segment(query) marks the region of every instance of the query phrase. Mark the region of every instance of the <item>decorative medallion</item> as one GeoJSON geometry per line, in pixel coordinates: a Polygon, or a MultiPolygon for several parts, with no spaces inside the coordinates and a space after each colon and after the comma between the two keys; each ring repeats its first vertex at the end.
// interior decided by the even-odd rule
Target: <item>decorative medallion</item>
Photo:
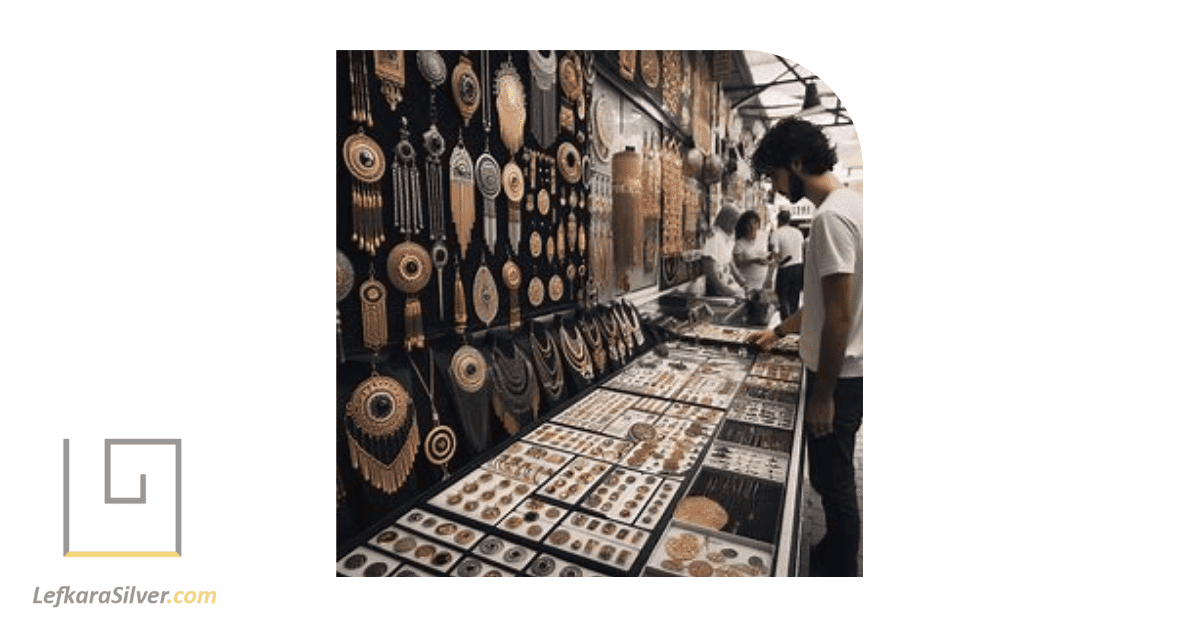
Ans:
{"type": "Polygon", "coordinates": [[[451,358],[450,367],[451,374],[461,389],[469,393],[477,392],[482,389],[487,379],[487,366],[484,356],[480,351],[469,345],[464,345],[457,350],[451,358]]]}
{"type": "Polygon", "coordinates": [[[574,102],[578,101],[582,96],[583,89],[581,72],[575,55],[571,54],[565,54],[559,63],[559,83],[562,89],[564,95],[569,101],[574,102]]]}
{"type": "Polygon", "coordinates": [[[473,287],[473,303],[476,314],[489,327],[498,313],[499,303],[498,290],[491,273],[486,265],[481,264],[477,271],[473,287]]]}
{"type": "Polygon", "coordinates": [[[464,121],[464,127],[469,126],[470,121],[480,105],[481,97],[481,91],[478,78],[473,69],[469,60],[466,55],[461,55],[451,75],[451,86],[453,99],[464,121]]]}
{"type": "Polygon", "coordinates": [[[386,301],[386,290],[384,285],[372,276],[363,282],[360,288],[360,301],[362,313],[362,325],[364,340],[364,347],[372,351],[378,351],[386,346],[388,342],[388,319],[386,301]]]}
{"type": "Polygon", "coordinates": [[[542,249],[542,239],[540,233],[537,231],[533,231],[529,237],[529,247],[531,256],[535,258],[541,255],[542,249]]]}
{"type": "Polygon", "coordinates": [[[558,163],[559,169],[564,179],[571,184],[577,184],[581,180],[582,174],[582,165],[580,155],[577,148],[571,142],[563,142],[558,149],[558,163]]]}
{"type": "Polygon", "coordinates": [[[534,276],[530,281],[527,291],[527,296],[532,307],[540,307],[544,297],[544,286],[542,280],[538,277],[534,276]]]}
{"type": "Polygon", "coordinates": [[[447,68],[444,59],[438,51],[423,50],[416,53],[416,58],[419,71],[425,79],[433,88],[441,85],[446,79],[447,68]]]}
{"type": "Polygon", "coordinates": [[[500,131],[502,142],[508,150],[510,155],[516,155],[523,142],[526,113],[525,108],[524,87],[520,77],[510,60],[502,63],[497,73],[495,86],[500,124],[500,131]]]}
{"type": "Polygon", "coordinates": [[[490,252],[495,254],[495,244],[497,240],[497,218],[495,208],[495,201],[501,190],[501,172],[499,164],[490,153],[484,152],[475,162],[475,180],[478,188],[484,199],[484,238],[490,252]]]}
{"type": "Polygon", "coordinates": [[[358,434],[346,427],[352,464],[372,486],[388,494],[394,493],[403,485],[409,474],[420,441],[411,398],[401,383],[389,377],[374,374],[355,388],[346,407],[346,414],[358,434]],[[389,456],[391,462],[382,462],[381,455],[403,430],[408,434],[402,438],[400,447],[389,456]]]}
{"type": "Polygon", "coordinates": [[[502,179],[504,191],[507,198],[513,202],[520,202],[524,193],[524,176],[520,168],[514,162],[510,162],[504,166],[502,174],[502,179]]]}
{"type": "Polygon", "coordinates": [[[411,399],[403,385],[395,379],[375,374],[363,381],[355,388],[346,407],[346,413],[360,430],[370,436],[380,438],[392,435],[411,419],[411,399]]]}
{"type": "Polygon", "coordinates": [[[548,285],[548,294],[551,300],[555,302],[559,301],[563,295],[563,283],[561,277],[555,273],[550,279],[548,285]]]}
{"type": "Polygon", "coordinates": [[[504,283],[510,290],[514,290],[520,287],[521,279],[521,274],[519,266],[510,259],[502,266],[502,279],[504,283]]]}
{"type": "Polygon", "coordinates": [[[549,213],[550,205],[550,196],[548,190],[543,188],[539,190],[537,197],[537,208],[539,213],[544,216],[549,213]]]}
{"type": "Polygon", "coordinates": [[[474,174],[471,157],[461,139],[451,154],[449,162],[450,196],[451,215],[454,221],[461,257],[465,258],[470,245],[473,227],[476,215],[474,174]]]}
{"type": "Polygon", "coordinates": [[[443,425],[438,425],[427,434],[424,443],[426,457],[434,465],[444,465],[452,459],[456,450],[456,436],[452,429],[443,425]]]}
{"type": "Polygon", "coordinates": [[[393,248],[388,257],[388,271],[391,282],[399,289],[407,293],[416,293],[423,289],[427,284],[431,276],[433,264],[429,255],[422,246],[414,242],[408,241],[400,244],[393,248]]]}

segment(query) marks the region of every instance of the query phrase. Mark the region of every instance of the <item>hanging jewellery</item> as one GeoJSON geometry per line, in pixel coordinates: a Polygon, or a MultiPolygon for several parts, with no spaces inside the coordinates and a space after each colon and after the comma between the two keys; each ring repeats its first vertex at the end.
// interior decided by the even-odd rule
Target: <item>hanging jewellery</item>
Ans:
{"type": "Polygon", "coordinates": [[[606,370],[607,362],[606,352],[599,328],[591,321],[586,318],[581,317],[578,321],[578,326],[582,331],[585,339],[590,350],[593,363],[597,372],[602,372],[606,370]]]}
{"type": "Polygon", "coordinates": [[[570,367],[587,381],[591,381],[595,375],[591,359],[586,346],[586,342],[577,328],[569,330],[566,321],[559,320],[559,332],[564,359],[570,367]]]}
{"type": "Polygon", "coordinates": [[[530,99],[530,121],[534,136],[540,146],[548,149],[556,137],[555,119],[556,111],[556,84],[557,54],[552,50],[545,55],[539,50],[528,50],[529,64],[533,84],[530,99]]]}
{"type": "Polygon", "coordinates": [[[542,251],[542,239],[539,231],[533,230],[530,235],[528,241],[530,255],[535,259],[541,255],[542,251]]]}
{"type": "Polygon", "coordinates": [[[633,82],[635,76],[637,61],[637,50],[622,50],[618,52],[618,63],[620,76],[627,81],[633,82]]]}
{"type": "Polygon", "coordinates": [[[525,106],[524,87],[519,75],[512,63],[510,54],[509,59],[502,64],[496,75],[496,85],[497,109],[499,114],[501,139],[509,153],[509,160],[502,173],[502,184],[509,201],[509,243],[514,254],[519,250],[520,230],[520,204],[524,196],[524,180],[520,169],[514,161],[523,142],[526,113],[525,106]]]}
{"type": "Polygon", "coordinates": [[[545,329],[539,325],[530,327],[529,335],[533,356],[533,363],[547,398],[548,405],[555,403],[561,398],[564,391],[564,371],[553,339],[545,329]]]}
{"type": "Polygon", "coordinates": [[[469,127],[470,121],[480,104],[481,93],[478,79],[465,50],[451,74],[451,87],[453,99],[464,121],[462,126],[469,127]]]}
{"type": "Polygon", "coordinates": [[[557,274],[553,274],[550,279],[547,287],[548,295],[552,302],[557,302],[563,297],[563,283],[561,277],[557,274]]]}
{"type": "Polygon", "coordinates": [[[531,306],[536,309],[541,306],[544,296],[544,285],[540,278],[535,276],[530,281],[527,290],[527,296],[531,306]]]}
{"type": "Polygon", "coordinates": [[[405,86],[405,68],[403,51],[395,50],[374,50],[375,72],[380,81],[380,89],[391,110],[395,111],[399,103],[403,101],[403,90],[405,86]]]}
{"type": "Polygon", "coordinates": [[[352,203],[352,229],[351,240],[363,251],[373,255],[384,240],[382,220],[382,210],[383,204],[380,182],[386,169],[386,161],[382,150],[377,143],[364,133],[360,126],[358,132],[348,137],[344,142],[342,154],[345,165],[354,179],[351,183],[352,203]]]}
{"type": "MultiPolygon", "coordinates": [[[[337,250],[337,302],[340,303],[351,293],[355,279],[355,275],[353,267],[348,257],[341,250],[337,250]]],[[[338,309],[337,318],[337,341],[340,361],[345,363],[345,353],[342,338],[342,332],[340,318],[340,309],[338,309]]]]}
{"type": "Polygon", "coordinates": [[[559,82],[564,96],[569,103],[577,104],[583,99],[583,78],[576,55],[572,52],[563,55],[559,65],[559,82]]]}
{"type": "Polygon", "coordinates": [[[413,371],[417,378],[419,383],[430,399],[431,419],[434,427],[425,435],[424,444],[425,458],[432,464],[441,468],[444,478],[448,475],[447,464],[453,457],[456,451],[457,441],[455,432],[449,427],[441,424],[437,410],[436,383],[433,351],[429,351],[429,382],[425,381],[409,353],[408,358],[413,371]]]}
{"type": "Polygon", "coordinates": [[[467,324],[467,309],[464,286],[461,279],[460,268],[463,262],[460,256],[456,261],[455,267],[454,294],[454,328],[457,333],[461,334],[465,333],[467,324]]]}
{"type": "Polygon", "coordinates": [[[487,414],[487,404],[491,394],[484,389],[488,379],[488,367],[482,352],[468,344],[463,344],[451,357],[449,368],[451,384],[454,391],[453,397],[460,406],[460,422],[467,441],[475,451],[483,451],[490,441],[490,424],[487,414]],[[480,395],[487,398],[479,399],[480,395]]]}
{"type": "Polygon", "coordinates": [[[484,323],[485,327],[490,327],[492,322],[498,314],[499,304],[499,296],[497,286],[491,273],[486,264],[480,263],[473,284],[473,303],[476,314],[484,323]]]}
{"type": "Polygon", "coordinates": [[[375,488],[389,494],[397,492],[406,481],[413,466],[420,438],[411,398],[401,383],[392,378],[379,375],[372,366],[372,375],[356,387],[346,407],[346,430],[352,465],[375,488]]]}
{"type": "Polygon", "coordinates": [[[397,245],[390,253],[387,261],[389,278],[395,287],[407,293],[407,299],[405,305],[405,350],[410,351],[414,348],[422,349],[425,345],[425,337],[423,331],[421,302],[416,296],[427,284],[431,276],[432,261],[423,247],[411,241],[407,241],[397,245]]]}
{"type": "Polygon", "coordinates": [[[521,284],[521,272],[519,267],[511,258],[502,266],[502,280],[509,289],[510,315],[509,330],[514,331],[519,330],[521,325],[519,291],[521,284]]]}
{"type": "Polygon", "coordinates": [[[566,220],[566,234],[568,251],[574,252],[576,249],[577,233],[578,235],[575,213],[573,210],[568,213],[566,220]]]}
{"type": "Polygon", "coordinates": [[[657,51],[649,50],[644,50],[640,52],[640,58],[641,62],[640,67],[642,78],[646,85],[652,89],[657,88],[659,84],[660,75],[658,57],[657,51]]]}
{"type": "Polygon", "coordinates": [[[364,281],[359,290],[362,314],[362,322],[364,347],[376,353],[388,344],[388,320],[386,300],[386,289],[383,283],[376,279],[374,273],[374,265],[372,260],[369,278],[364,281]]]}
{"type": "Polygon", "coordinates": [[[497,220],[494,201],[500,192],[500,166],[489,152],[491,123],[491,99],[487,84],[490,80],[489,61],[489,52],[485,50],[482,54],[482,76],[485,83],[482,92],[482,122],[484,130],[485,144],[483,152],[475,162],[475,181],[484,200],[484,238],[490,252],[494,255],[497,236],[497,220]]]}
{"type": "Polygon", "coordinates": [[[426,173],[427,194],[431,236],[434,242],[431,248],[433,262],[438,274],[438,296],[439,318],[444,320],[444,292],[443,272],[448,262],[449,254],[445,242],[445,205],[443,195],[443,178],[441,157],[445,151],[445,142],[436,125],[436,90],[447,78],[446,64],[438,51],[421,50],[417,52],[418,69],[430,86],[430,127],[423,135],[423,141],[427,152],[426,173]]]}
{"type": "Polygon", "coordinates": [[[539,411],[539,404],[535,386],[535,376],[531,364],[522,354],[520,347],[512,343],[513,355],[510,359],[499,347],[493,336],[491,376],[495,384],[493,391],[493,408],[509,435],[515,434],[520,428],[519,417],[530,411],[536,419],[539,411]]]}
{"type": "Polygon", "coordinates": [[[399,233],[407,237],[424,231],[424,223],[423,214],[420,210],[420,183],[419,170],[416,165],[416,151],[409,139],[410,135],[406,117],[402,117],[401,139],[394,148],[395,158],[392,165],[394,225],[399,228],[399,233]]]}
{"type": "Polygon", "coordinates": [[[460,256],[465,259],[471,240],[473,227],[476,215],[475,204],[475,184],[471,157],[465,146],[460,132],[459,141],[449,158],[450,182],[450,206],[460,250],[460,256]]]}
{"type": "Polygon", "coordinates": [[[356,62],[354,51],[349,51],[349,74],[351,93],[351,117],[352,121],[369,127],[374,126],[370,111],[369,94],[367,86],[367,75],[365,54],[364,50],[362,63],[356,62]]]}

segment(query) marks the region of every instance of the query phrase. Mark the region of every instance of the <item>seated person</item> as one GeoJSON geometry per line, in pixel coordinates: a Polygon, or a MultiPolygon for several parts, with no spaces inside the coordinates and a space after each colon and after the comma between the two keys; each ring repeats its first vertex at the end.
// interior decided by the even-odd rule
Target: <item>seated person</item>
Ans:
{"type": "Polygon", "coordinates": [[[711,232],[704,245],[702,253],[702,266],[705,278],[707,296],[727,296],[745,299],[744,279],[733,264],[734,232],[739,212],[731,205],[724,205],[718,213],[711,232]]]}

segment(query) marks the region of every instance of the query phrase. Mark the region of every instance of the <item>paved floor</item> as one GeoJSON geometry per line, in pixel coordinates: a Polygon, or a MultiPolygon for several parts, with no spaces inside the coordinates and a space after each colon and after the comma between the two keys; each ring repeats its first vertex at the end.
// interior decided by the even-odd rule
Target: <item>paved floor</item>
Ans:
{"type": "MultiPolygon", "coordinates": [[[[823,509],[820,501],[810,484],[807,471],[807,465],[804,465],[804,483],[802,491],[804,498],[804,514],[801,539],[799,544],[800,556],[800,567],[799,574],[803,576],[809,576],[809,567],[808,562],[809,548],[824,536],[825,528],[823,509]]],[[[863,428],[860,428],[857,437],[854,459],[856,471],[856,480],[860,513],[862,509],[863,487],[863,428]]],[[[858,556],[858,575],[863,576],[863,552],[861,544],[858,556]]]]}

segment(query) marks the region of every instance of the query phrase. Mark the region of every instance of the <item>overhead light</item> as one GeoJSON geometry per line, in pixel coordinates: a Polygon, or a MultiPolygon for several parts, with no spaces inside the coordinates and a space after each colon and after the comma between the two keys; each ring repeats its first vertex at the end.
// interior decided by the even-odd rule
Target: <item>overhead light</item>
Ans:
{"type": "Polygon", "coordinates": [[[805,83],[805,92],[802,107],[802,111],[798,114],[802,116],[815,113],[823,112],[824,109],[820,99],[815,81],[811,81],[805,83]]]}

